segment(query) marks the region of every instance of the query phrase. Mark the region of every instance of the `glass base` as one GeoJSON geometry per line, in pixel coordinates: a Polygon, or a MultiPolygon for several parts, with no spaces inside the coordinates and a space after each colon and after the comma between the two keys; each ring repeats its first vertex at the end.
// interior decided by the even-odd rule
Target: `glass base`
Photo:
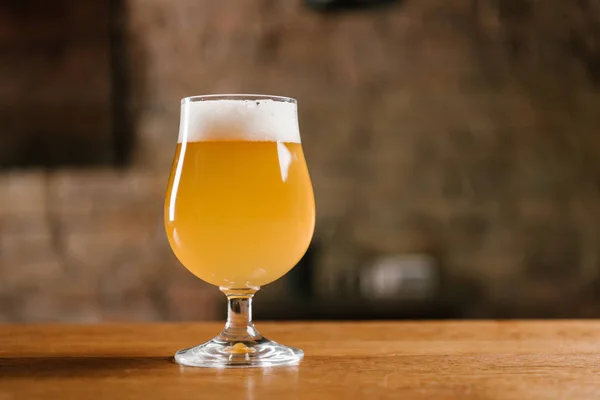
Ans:
{"type": "Polygon", "coordinates": [[[264,337],[258,340],[243,340],[234,342],[224,341],[218,337],[200,345],[178,351],[175,355],[175,361],[179,364],[187,366],[215,368],[237,368],[260,367],[287,366],[297,364],[303,357],[303,350],[285,346],[269,340],[264,337]]]}

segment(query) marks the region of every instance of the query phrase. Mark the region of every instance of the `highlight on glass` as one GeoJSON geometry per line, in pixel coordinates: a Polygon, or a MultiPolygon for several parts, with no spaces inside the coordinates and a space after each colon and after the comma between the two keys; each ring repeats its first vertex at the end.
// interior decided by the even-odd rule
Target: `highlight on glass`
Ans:
{"type": "Polygon", "coordinates": [[[180,262],[197,277],[219,288],[228,298],[228,315],[226,324],[221,333],[204,344],[178,351],[174,358],[179,364],[206,367],[254,367],[296,364],[303,356],[303,351],[268,340],[255,329],[252,320],[252,298],[259,288],[280,278],[296,265],[306,251],[312,238],[315,221],[315,208],[313,191],[300,139],[296,101],[290,98],[262,95],[210,95],[184,98],[182,102],[179,136],[165,200],[164,212],[165,226],[170,245],[180,262]]]}

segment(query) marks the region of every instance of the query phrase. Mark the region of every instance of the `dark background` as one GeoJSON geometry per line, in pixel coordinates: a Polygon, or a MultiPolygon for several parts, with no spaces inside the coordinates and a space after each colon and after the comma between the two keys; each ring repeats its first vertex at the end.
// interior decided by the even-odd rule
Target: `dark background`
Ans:
{"type": "Polygon", "coordinates": [[[222,316],[222,295],[181,268],[171,252],[162,229],[162,202],[177,135],[180,97],[212,93],[265,93],[298,98],[301,132],[316,194],[318,220],[314,243],[300,267],[256,296],[259,318],[410,318],[599,317],[600,308],[600,2],[596,0],[505,0],[387,1],[370,8],[368,0],[352,7],[312,7],[298,0],[110,0],[2,1],[0,10],[0,321],[76,321],[213,319],[222,316]]]}

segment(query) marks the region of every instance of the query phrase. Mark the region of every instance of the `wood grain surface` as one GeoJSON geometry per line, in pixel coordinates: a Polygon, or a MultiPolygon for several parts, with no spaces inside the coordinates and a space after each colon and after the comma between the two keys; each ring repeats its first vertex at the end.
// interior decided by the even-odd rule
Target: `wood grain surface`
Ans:
{"type": "Polygon", "coordinates": [[[217,370],[182,367],[172,362],[172,355],[177,349],[199,343],[212,337],[221,328],[221,324],[138,324],[73,326],[69,325],[0,325],[0,399],[239,399],[600,399],[600,321],[549,321],[477,322],[456,322],[316,323],[258,323],[259,330],[271,339],[304,349],[306,356],[299,366],[264,369],[217,370]]]}

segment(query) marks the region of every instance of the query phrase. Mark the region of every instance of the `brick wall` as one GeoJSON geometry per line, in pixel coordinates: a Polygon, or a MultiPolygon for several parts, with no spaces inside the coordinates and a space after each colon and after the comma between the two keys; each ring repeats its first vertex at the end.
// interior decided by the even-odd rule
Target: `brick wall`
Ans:
{"type": "Polygon", "coordinates": [[[72,321],[133,320],[149,320],[211,317],[213,304],[204,304],[211,299],[205,295],[203,283],[189,278],[173,257],[165,241],[161,218],[164,181],[152,173],[135,170],[124,172],[99,170],[95,171],[70,171],[49,173],[36,171],[3,173],[0,179],[0,250],[1,254],[0,317],[4,320],[49,321],[58,319],[72,321]]]}
{"type": "Polygon", "coordinates": [[[213,317],[214,289],[208,288],[176,264],[162,232],[162,196],[176,140],[180,98],[191,94],[237,92],[283,94],[299,99],[301,131],[317,197],[318,217],[316,238],[324,245],[318,257],[321,291],[336,275],[367,266],[377,255],[402,252],[429,252],[439,257],[451,298],[463,298],[466,316],[600,316],[600,191],[600,119],[600,55],[598,48],[600,5],[597,1],[563,2],[534,2],[525,0],[424,2],[408,0],[383,8],[360,13],[320,15],[305,9],[296,1],[129,0],[127,26],[133,96],[131,106],[137,123],[134,164],[125,171],[104,170],[7,172],[0,174],[0,317],[6,320],[40,320],[197,319],[213,317]]]}

